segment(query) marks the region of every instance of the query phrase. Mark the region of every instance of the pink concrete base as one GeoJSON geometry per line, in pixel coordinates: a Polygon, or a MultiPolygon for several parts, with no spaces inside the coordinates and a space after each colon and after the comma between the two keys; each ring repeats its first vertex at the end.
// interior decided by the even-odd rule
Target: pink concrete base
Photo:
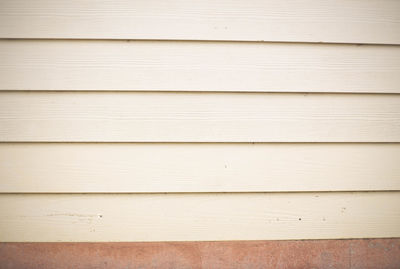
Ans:
{"type": "Polygon", "coordinates": [[[243,269],[250,268],[325,268],[358,269],[377,268],[381,269],[400,269],[400,238],[395,239],[338,240],[275,241],[241,241],[219,242],[169,242],[147,243],[0,243],[0,268],[9,269],[24,268],[28,269],[67,268],[125,268],[239,268],[243,269]]]}

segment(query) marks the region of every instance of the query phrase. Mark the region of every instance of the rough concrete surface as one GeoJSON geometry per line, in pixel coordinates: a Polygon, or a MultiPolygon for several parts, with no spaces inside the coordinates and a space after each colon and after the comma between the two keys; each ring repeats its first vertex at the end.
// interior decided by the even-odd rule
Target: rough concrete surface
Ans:
{"type": "Polygon", "coordinates": [[[23,268],[31,269],[64,268],[115,268],[119,269],[135,268],[139,269],[154,268],[239,268],[243,269],[252,268],[317,268],[366,269],[372,268],[387,269],[391,268],[396,269],[400,268],[400,238],[392,239],[335,240],[276,241],[241,241],[219,242],[166,242],[144,243],[0,243],[0,268],[8,269],[23,268]]]}

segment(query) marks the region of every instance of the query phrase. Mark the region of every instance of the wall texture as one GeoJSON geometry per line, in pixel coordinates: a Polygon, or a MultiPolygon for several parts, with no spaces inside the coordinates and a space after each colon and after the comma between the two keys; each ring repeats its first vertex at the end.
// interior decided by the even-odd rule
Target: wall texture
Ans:
{"type": "MultiPolygon", "coordinates": [[[[2,0],[0,4],[0,201],[0,242],[208,241],[231,240],[381,238],[400,237],[400,47],[400,1],[380,0],[356,1],[338,0],[264,1],[179,1],[92,1],[2,0]]],[[[5,253],[14,247],[9,244],[0,251],[5,253]]]]}
{"type": "Polygon", "coordinates": [[[272,268],[276,269],[299,268],[308,268],[367,269],[373,268],[386,269],[398,269],[400,262],[400,239],[370,239],[366,240],[322,240],[290,241],[204,242],[161,242],[131,243],[0,243],[0,263],[4,269],[13,269],[17,268],[32,269],[52,268],[57,269],[105,269],[109,268],[118,269],[134,269],[153,268],[174,269],[178,268],[211,269],[216,268],[223,269],[272,268]]]}

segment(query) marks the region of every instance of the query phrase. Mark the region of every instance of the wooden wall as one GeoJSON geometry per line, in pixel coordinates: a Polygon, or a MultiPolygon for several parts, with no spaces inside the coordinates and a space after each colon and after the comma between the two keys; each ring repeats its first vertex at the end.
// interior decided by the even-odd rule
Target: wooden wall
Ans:
{"type": "Polygon", "coordinates": [[[184,1],[178,0],[98,1],[2,0],[0,8],[0,242],[165,241],[378,238],[400,236],[400,1],[382,0],[355,1],[339,0],[303,0],[299,1],[261,0],[184,1]]]}

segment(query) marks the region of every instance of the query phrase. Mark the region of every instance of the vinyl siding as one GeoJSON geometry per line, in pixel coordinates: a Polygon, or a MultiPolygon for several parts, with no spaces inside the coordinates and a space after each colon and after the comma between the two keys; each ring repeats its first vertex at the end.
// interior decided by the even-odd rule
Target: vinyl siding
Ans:
{"type": "Polygon", "coordinates": [[[400,237],[400,1],[381,1],[219,1],[134,1],[12,1],[4,0],[0,5],[0,242],[185,241],[296,239],[326,239],[400,237]]]}
{"type": "Polygon", "coordinates": [[[311,42],[360,43],[399,44],[400,4],[398,0],[329,0],[325,1],[313,0],[292,0],[288,1],[272,0],[253,0],[249,1],[237,0],[224,0],[220,1],[204,0],[187,1],[179,0],[166,1],[152,0],[126,1],[122,0],[108,0],[95,2],[87,0],[61,0],[57,1],[45,0],[32,1],[22,0],[3,0],[0,5],[0,38],[64,38],[87,39],[159,39],[201,40],[268,41],[311,42]]]}

